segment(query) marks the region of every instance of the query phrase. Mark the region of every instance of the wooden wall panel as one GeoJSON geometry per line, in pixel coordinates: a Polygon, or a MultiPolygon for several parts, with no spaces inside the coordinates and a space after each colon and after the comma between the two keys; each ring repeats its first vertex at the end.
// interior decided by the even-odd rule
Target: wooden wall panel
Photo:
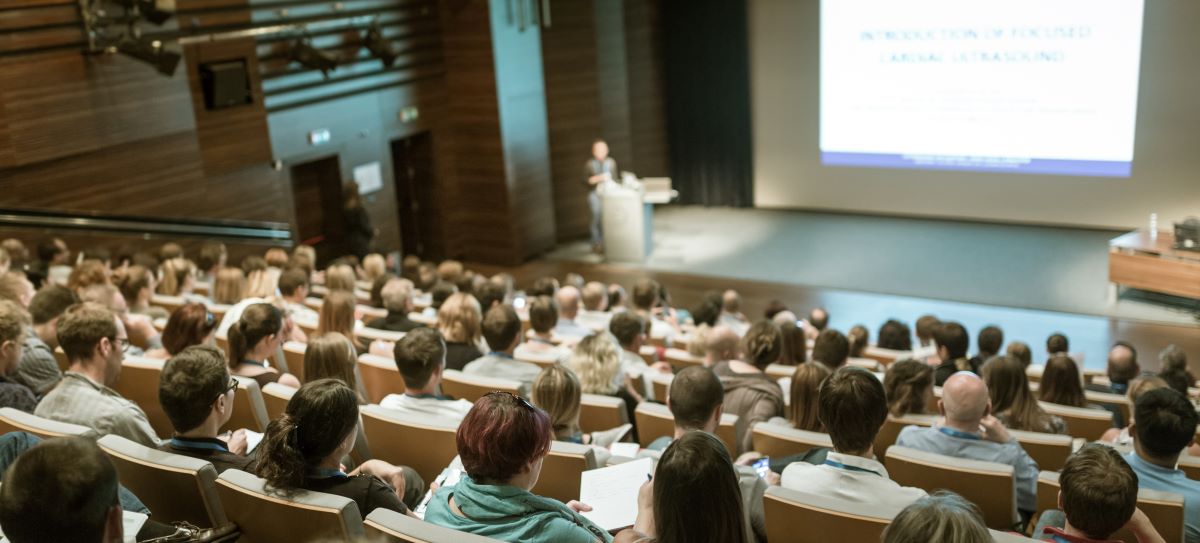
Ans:
{"type": "Polygon", "coordinates": [[[670,176],[669,151],[669,140],[667,136],[664,94],[662,39],[660,17],[660,3],[656,1],[630,1],[625,4],[625,26],[632,162],[638,175],[644,177],[670,176]]]}
{"type": "Polygon", "coordinates": [[[248,38],[234,40],[193,44],[185,48],[187,62],[185,67],[191,93],[191,103],[197,126],[196,136],[199,142],[205,171],[214,174],[234,171],[246,167],[261,166],[271,162],[271,149],[262,89],[258,73],[259,69],[254,40],[248,38]],[[214,110],[207,110],[204,100],[199,69],[201,64],[245,60],[253,103],[214,110]]]}

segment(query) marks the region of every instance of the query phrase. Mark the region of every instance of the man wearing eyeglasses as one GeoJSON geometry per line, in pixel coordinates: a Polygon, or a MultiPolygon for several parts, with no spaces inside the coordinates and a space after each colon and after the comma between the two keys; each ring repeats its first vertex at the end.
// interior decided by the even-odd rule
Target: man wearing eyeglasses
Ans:
{"type": "Polygon", "coordinates": [[[130,343],[123,324],[110,310],[96,303],[82,303],[68,308],[59,320],[57,332],[59,343],[71,363],[62,380],[39,402],[35,415],[45,418],[91,427],[99,436],[115,434],[150,447],[157,447],[161,444],[142,409],[135,403],[123,397],[111,388],[119,380],[125,349],[130,343]]]}
{"type": "Polygon", "coordinates": [[[160,379],[159,392],[160,403],[175,431],[174,436],[159,448],[163,451],[201,459],[212,463],[218,473],[230,468],[253,472],[254,459],[246,455],[247,445],[245,429],[240,429],[226,436],[217,434],[231,418],[237,381],[231,377],[223,353],[214,347],[199,345],[186,348],[170,359],[165,365],[160,379]]]}

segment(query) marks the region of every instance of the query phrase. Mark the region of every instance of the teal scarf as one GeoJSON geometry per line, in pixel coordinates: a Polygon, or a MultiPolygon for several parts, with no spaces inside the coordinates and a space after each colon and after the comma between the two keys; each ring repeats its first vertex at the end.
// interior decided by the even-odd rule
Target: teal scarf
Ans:
{"type": "Polygon", "coordinates": [[[557,500],[539,496],[513,486],[478,484],[465,474],[454,487],[443,487],[436,492],[426,512],[425,520],[434,524],[501,540],[537,543],[575,542],[583,543],[612,542],[612,536],[557,500]],[[450,508],[448,502],[451,496],[465,517],[456,515],[450,508]]]}

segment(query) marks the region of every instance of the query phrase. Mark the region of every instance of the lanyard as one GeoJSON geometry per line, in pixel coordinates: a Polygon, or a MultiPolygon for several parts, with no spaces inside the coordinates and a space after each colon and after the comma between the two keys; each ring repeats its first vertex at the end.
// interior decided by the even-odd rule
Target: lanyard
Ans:
{"type": "Polygon", "coordinates": [[[944,434],[956,438],[972,440],[979,440],[983,439],[979,435],[943,426],[938,428],[939,431],[944,434]]]}
{"type": "Polygon", "coordinates": [[[855,472],[863,472],[882,477],[882,475],[872,470],[855,466],[844,464],[830,459],[826,459],[824,464],[838,469],[842,469],[855,472]]]}

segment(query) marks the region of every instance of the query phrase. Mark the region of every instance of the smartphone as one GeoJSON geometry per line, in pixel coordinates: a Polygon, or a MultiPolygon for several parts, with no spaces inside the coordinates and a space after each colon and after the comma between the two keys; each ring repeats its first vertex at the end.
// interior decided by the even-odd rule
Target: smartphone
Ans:
{"type": "Polygon", "coordinates": [[[770,471],[770,457],[763,457],[753,462],[752,466],[760,477],[765,479],[770,471]]]}

